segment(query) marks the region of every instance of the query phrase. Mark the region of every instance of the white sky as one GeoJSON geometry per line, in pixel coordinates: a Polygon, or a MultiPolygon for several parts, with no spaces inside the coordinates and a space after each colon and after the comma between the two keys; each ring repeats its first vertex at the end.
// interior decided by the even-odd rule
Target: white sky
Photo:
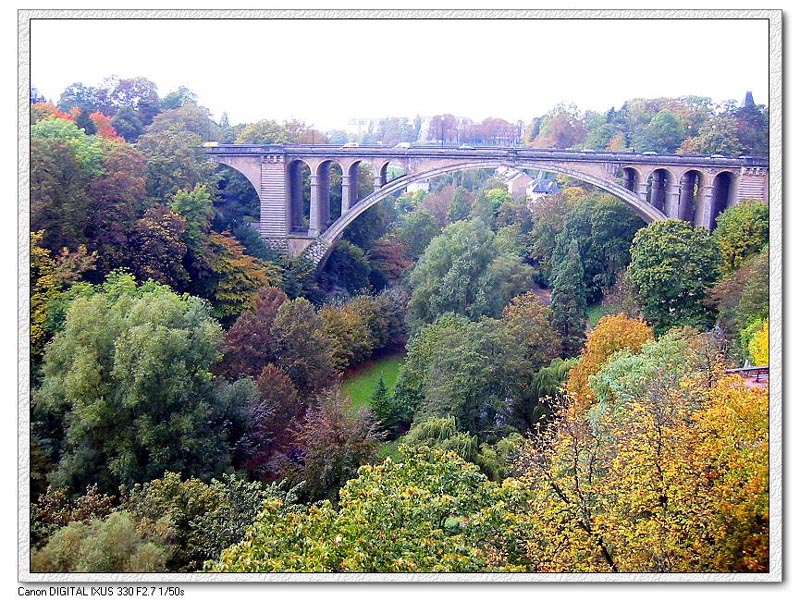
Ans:
{"type": "Polygon", "coordinates": [[[182,84],[192,89],[217,120],[226,111],[231,123],[296,118],[322,129],[346,127],[350,118],[428,115],[446,112],[478,120],[491,116],[527,122],[561,102],[574,103],[582,110],[607,110],[631,98],[692,95],[741,101],[747,89],[753,91],[757,103],[768,103],[768,22],[745,20],[433,20],[425,21],[335,20],[69,20],[33,20],[31,30],[31,83],[55,102],[64,88],[75,81],[97,86],[105,76],[145,77],[155,82],[162,97],[182,84]]]}

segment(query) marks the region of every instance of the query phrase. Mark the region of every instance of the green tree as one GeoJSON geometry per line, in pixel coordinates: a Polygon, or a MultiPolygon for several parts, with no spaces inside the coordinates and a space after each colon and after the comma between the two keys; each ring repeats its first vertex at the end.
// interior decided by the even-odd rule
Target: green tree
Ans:
{"type": "Polygon", "coordinates": [[[89,112],[93,112],[99,109],[104,97],[104,92],[100,89],[92,86],[88,86],[80,82],[75,82],[64,89],[60,96],[58,104],[58,108],[65,113],[69,113],[71,109],[78,108],[89,112]]]}
{"type": "Polygon", "coordinates": [[[738,139],[738,128],[735,118],[723,114],[710,117],[699,129],[697,135],[686,139],[679,149],[678,153],[711,155],[718,154],[729,156],[736,156],[741,154],[742,146],[738,139]]]}
{"type": "Polygon", "coordinates": [[[90,113],[84,109],[81,109],[75,119],[75,125],[79,128],[83,130],[87,135],[94,135],[97,131],[95,126],[90,117],[90,113]]]}
{"type": "Polygon", "coordinates": [[[766,245],[761,252],[744,260],[736,269],[724,274],[709,290],[706,302],[717,311],[717,326],[722,336],[728,345],[728,357],[731,362],[742,362],[747,355],[747,349],[741,346],[742,332],[752,324],[767,318],[769,311],[769,255],[768,248],[766,245]]]}
{"type": "Polygon", "coordinates": [[[286,572],[471,572],[521,568],[527,561],[516,537],[520,532],[508,507],[513,505],[518,492],[487,481],[476,466],[465,462],[453,452],[422,448],[403,451],[399,461],[386,460],[382,465],[361,467],[358,476],[341,489],[338,510],[327,501],[299,512],[286,514],[280,502],[269,503],[243,542],[224,551],[219,561],[207,565],[206,570],[216,572],[286,572]]]}
{"type": "Polygon", "coordinates": [[[756,105],[750,92],[747,92],[745,99],[741,107],[735,112],[739,133],[738,139],[745,153],[758,156],[767,156],[769,151],[768,144],[769,130],[767,108],[763,105],[756,105]]]}
{"type": "Polygon", "coordinates": [[[494,445],[478,442],[478,437],[458,430],[454,416],[436,418],[428,418],[417,423],[401,438],[401,444],[414,448],[426,447],[454,452],[465,461],[479,466],[484,474],[492,481],[501,481],[510,475],[522,438],[519,434],[515,433],[501,439],[494,445]]]}
{"type": "MultiPolygon", "coordinates": [[[[374,242],[384,236],[387,232],[389,227],[395,219],[394,209],[389,202],[379,202],[362,213],[346,228],[343,234],[343,239],[357,246],[366,252],[370,250],[374,242]]],[[[359,173],[359,199],[373,192],[373,180],[366,169],[361,169],[359,173]]]]}
{"type": "Polygon", "coordinates": [[[188,248],[197,256],[201,256],[204,250],[203,246],[207,241],[207,236],[214,213],[214,209],[211,195],[206,187],[202,185],[198,185],[191,190],[178,190],[170,202],[170,208],[185,219],[187,224],[187,230],[185,236],[188,248]]]}
{"type": "Polygon", "coordinates": [[[98,270],[103,276],[115,269],[129,266],[133,258],[130,250],[131,236],[136,224],[136,218],[142,215],[146,207],[146,169],[143,155],[130,145],[120,141],[105,141],[103,151],[103,174],[93,179],[88,188],[88,193],[91,199],[91,216],[88,226],[87,232],[91,240],[90,248],[98,253],[98,270]]]}
{"type": "Polygon", "coordinates": [[[85,172],[91,176],[97,176],[104,172],[102,163],[104,140],[98,136],[89,135],[73,122],[53,116],[42,120],[31,127],[31,139],[51,139],[64,140],[72,150],[77,161],[85,172]]]}
{"type": "Polygon", "coordinates": [[[164,111],[158,114],[146,128],[147,133],[155,133],[185,131],[199,136],[201,141],[206,141],[217,138],[216,126],[210,118],[210,110],[191,101],[186,101],[178,108],[164,111]]]}
{"type": "Polygon", "coordinates": [[[571,240],[565,259],[558,264],[554,279],[551,299],[552,321],[553,328],[561,338],[561,357],[570,357],[575,355],[580,351],[585,339],[586,317],[586,296],[583,267],[578,250],[577,241],[571,240]]]}
{"type": "Polygon", "coordinates": [[[112,77],[103,82],[107,92],[105,102],[101,110],[106,114],[113,116],[123,107],[130,107],[136,110],[137,115],[144,125],[150,124],[160,109],[156,83],[143,77],[125,78],[120,79],[112,77]]]}
{"type": "Polygon", "coordinates": [[[370,409],[375,416],[384,426],[392,421],[392,417],[391,413],[392,407],[390,400],[390,394],[384,380],[382,374],[370,398],[370,409]]]}
{"type": "Polygon", "coordinates": [[[101,572],[165,572],[169,556],[164,539],[167,535],[162,522],[156,530],[145,533],[140,532],[133,517],[128,512],[120,511],[112,514],[105,519],[95,519],[88,523],[75,522],[57,531],[43,548],[33,553],[31,559],[31,572],[80,572],[84,573],[101,572]]]}
{"type": "Polygon", "coordinates": [[[584,281],[587,297],[587,304],[598,302],[605,291],[612,287],[619,273],[626,267],[630,260],[629,248],[634,235],[645,223],[623,203],[607,194],[579,194],[575,192],[575,202],[564,216],[562,230],[555,235],[555,244],[550,263],[552,273],[564,258],[571,242],[576,240],[584,272],[584,281]]]}
{"type": "Polygon", "coordinates": [[[277,498],[291,502],[291,498],[274,486],[266,488],[256,482],[249,482],[230,474],[223,476],[221,480],[213,479],[208,484],[195,477],[182,479],[179,473],[165,472],[162,477],[133,487],[122,502],[122,509],[138,520],[142,531],[156,530],[161,525],[168,525],[170,534],[167,544],[169,559],[166,567],[173,572],[191,572],[201,568],[205,560],[217,558],[223,549],[240,541],[249,525],[253,522],[260,511],[262,503],[269,498],[277,498]]]}
{"type": "Polygon", "coordinates": [[[769,210],[766,203],[756,200],[750,200],[741,203],[721,213],[717,219],[717,226],[713,234],[722,254],[722,268],[726,273],[738,268],[745,259],[757,253],[767,244],[769,236],[769,210]]]}
{"type": "Polygon", "coordinates": [[[146,157],[147,173],[147,194],[163,203],[181,190],[191,190],[200,185],[212,186],[216,184],[216,164],[205,157],[201,146],[202,136],[178,126],[171,129],[155,130],[151,125],[138,140],[137,147],[146,157]]]}
{"type": "Polygon", "coordinates": [[[636,233],[631,248],[631,261],[628,271],[630,281],[636,286],[645,318],[652,324],[657,334],[663,333],[671,327],[688,325],[705,328],[712,324],[715,316],[712,308],[703,303],[709,288],[718,278],[721,262],[718,244],[708,231],[703,228],[694,228],[691,224],[678,220],[670,219],[653,223],[636,233]]]}
{"type": "Polygon", "coordinates": [[[396,431],[406,429],[411,423],[417,410],[425,400],[432,369],[442,349],[455,347],[464,338],[470,322],[464,317],[446,314],[431,324],[425,325],[411,337],[407,345],[406,359],[401,366],[392,399],[392,411],[395,421],[390,424],[384,421],[384,425],[393,427],[396,431]]]}
{"type": "Polygon", "coordinates": [[[531,208],[533,226],[528,235],[528,247],[527,256],[538,266],[539,272],[537,276],[544,284],[548,284],[552,281],[554,265],[552,261],[557,237],[563,230],[566,217],[572,209],[584,196],[583,190],[576,187],[570,187],[556,194],[546,196],[538,200],[531,208]]]}
{"type": "Polygon", "coordinates": [[[538,370],[531,379],[527,388],[519,395],[512,400],[508,412],[508,423],[519,432],[525,433],[537,431],[553,414],[553,408],[564,402],[565,396],[565,382],[570,371],[576,363],[576,358],[565,360],[558,358],[552,360],[550,364],[538,370]]]}
{"type": "Polygon", "coordinates": [[[642,144],[637,144],[637,151],[651,151],[663,154],[672,154],[680,146],[684,139],[685,135],[685,130],[683,126],[672,112],[666,108],[656,114],[644,130],[644,140],[642,144]]]}
{"type": "Polygon", "coordinates": [[[401,223],[397,232],[398,240],[403,244],[405,257],[416,260],[421,256],[434,237],[440,232],[440,228],[433,215],[423,209],[418,209],[405,217],[401,223]]]}
{"type": "Polygon", "coordinates": [[[129,107],[124,107],[111,119],[111,124],[118,133],[128,142],[136,142],[143,132],[144,126],[133,108],[129,107]]]}
{"type": "Polygon", "coordinates": [[[491,230],[479,220],[455,222],[443,230],[442,234],[433,240],[410,275],[410,283],[413,291],[409,304],[409,321],[413,329],[433,321],[438,317],[449,312],[477,319],[483,315],[498,316],[508,301],[530,287],[532,271],[516,254],[500,249],[491,230]]]}
{"type": "Polygon", "coordinates": [[[468,218],[471,211],[471,203],[466,189],[459,185],[455,190],[452,201],[448,209],[447,218],[449,222],[453,222],[466,219],[468,218]]]}
{"type": "Polygon", "coordinates": [[[76,297],[69,306],[63,331],[57,334],[45,352],[42,385],[33,392],[34,432],[51,442],[59,466],[49,477],[54,485],[81,489],[96,481],[102,490],[112,490],[122,482],[128,485],[150,479],[168,470],[187,470],[201,477],[222,472],[230,463],[228,434],[234,408],[222,403],[214,393],[210,371],[221,349],[222,329],[210,316],[207,304],[196,298],[178,296],[165,287],[150,283],[138,288],[130,275],[114,274],[91,295],[76,297]],[[54,422],[53,432],[41,431],[54,422]]]}
{"type": "Polygon", "coordinates": [[[197,100],[197,96],[195,93],[185,86],[181,85],[176,89],[170,92],[160,100],[160,107],[162,111],[166,111],[179,108],[187,102],[192,102],[196,104],[197,100]]]}
{"type": "Polygon", "coordinates": [[[330,286],[337,286],[345,289],[350,293],[355,293],[369,288],[370,265],[362,249],[347,241],[340,240],[335,245],[324,267],[320,278],[330,286]]]}
{"type": "Polygon", "coordinates": [[[236,144],[285,144],[290,142],[288,134],[285,127],[273,120],[263,120],[246,125],[239,134],[236,139],[236,144]]]}

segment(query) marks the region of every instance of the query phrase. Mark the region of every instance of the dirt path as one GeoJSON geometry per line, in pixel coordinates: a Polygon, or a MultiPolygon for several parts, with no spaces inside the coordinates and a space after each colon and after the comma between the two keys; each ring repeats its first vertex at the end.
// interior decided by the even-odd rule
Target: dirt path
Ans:
{"type": "Polygon", "coordinates": [[[543,304],[548,305],[551,303],[551,298],[552,294],[550,290],[539,287],[535,282],[532,292],[536,295],[543,304]]]}

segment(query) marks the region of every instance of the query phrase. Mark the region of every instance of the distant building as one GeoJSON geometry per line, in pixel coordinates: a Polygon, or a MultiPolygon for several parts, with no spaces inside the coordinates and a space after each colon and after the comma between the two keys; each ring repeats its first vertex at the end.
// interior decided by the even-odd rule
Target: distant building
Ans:
{"type": "Polygon", "coordinates": [[[537,178],[529,183],[526,189],[526,196],[531,204],[542,197],[558,193],[560,190],[558,185],[555,180],[545,178],[543,172],[539,172],[537,178]]]}
{"type": "Polygon", "coordinates": [[[526,198],[526,193],[527,187],[535,180],[526,173],[509,167],[501,167],[496,170],[495,174],[506,182],[508,193],[516,200],[522,200],[526,198]]]}
{"type": "Polygon", "coordinates": [[[527,188],[534,180],[527,173],[521,172],[516,172],[507,179],[507,186],[509,194],[516,200],[522,200],[526,198],[526,192],[527,188]]]}
{"type": "Polygon", "coordinates": [[[406,191],[410,193],[414,193],[419,191],[430,192],[430,183],[427,179],[422,181],[410,183],[406,188],[406,191]]]}

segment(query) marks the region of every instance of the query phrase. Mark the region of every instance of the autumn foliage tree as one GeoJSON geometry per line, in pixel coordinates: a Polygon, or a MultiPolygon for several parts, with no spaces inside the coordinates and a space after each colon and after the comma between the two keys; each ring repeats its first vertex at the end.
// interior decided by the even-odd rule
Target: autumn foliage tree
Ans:
{"type": "Polygon", "coordinates": [[[767,396],[764,390],[746,387],[740,378],[719,379],[719,370],[701,368],[707,363],[697,339],[674,333],[644,346],[641,354],[621,353],[596,376],[598,402],[586,413],[564,406],[552,424],[522,456],[522,480],[531,492],[528,516],[536,535],[529,538],[532,567],[544,571],[676,572],[689,571],[761,571],[767,568],[767,396]]]}
{"type": "Polygon", "coordinates": [[[31,232],[30,253],[30,335],[31,351],[35,359],[41,359],[45,344],[53,334],[47,331],[46,324],[48,319],[49,305],[72,284],[79,280],[82,275],[93,267],[96,260],[96,254],[89,254],[84,246],[80,246],[76,251],[70,252],[65,248],[55,259],[49,250],[41,246],[43,232],[31,232]]]}
{"type": "Polygon", "coordinates": [[[374,459],[378,448],[377,444],[381,437],[373,417],[365,409],[355,414],[337,389],[321,397],[320,402],[309,408],[303,421],[295,428],[293,441],[299,453],[299,461],[289,467],[285,473],[294,482],[304,482],[303,496],[311,500],[326,499],[335,500],[338,496],[340,487],[357,474],[359,467],[374,459]]]}
{"type": "Polygon", "coordinates": [[[576,365],[570,370],[566,385],[566,390],[577,406],[585,409],[596,399],[589,383],[589,377],[595,374],[617,351],[626,350],[633,353],[638,353],[645,342],[653,339],[652,329],[643,321],[620,314],[603,316],[589,335],[576,365]]]}
{"type": "Polygon", "coordinates": [[[293,430],[304,416],[307,408],[306,400],[301,397],[288,375],[269,362],[263,369],[256,382],[259,394],[258,400],[247,407],[247,429],[239,442],[238,449],[243,456],[243,466],[249,473],[261,478],[277,477],[289,462],[288,456],[293,447],[293,430]]]}
{"type": "Polygon", "coordinates": [[[312,396],[331,386],[335,382],[336,376],[335,366],[330,341],[325,334],[322,319],[308,300],[300,298],[285,302],[279,307],[271,328],[277,366],[287,373],[301,394],[312,396]]]}
{"type": "Polygon", "coordinates": [[[141,281],[151,280],[169,286],[177,290],[186,290],[190,282],[189,274],[183,264],[188,248],[184,240],[187,224],[184,218],[167,207],[158,205],[146,210],[141,218],[137,220],[130,235],[130,243],[132,251],[130,267],[135,276],[141,281]]]}
{"type": "Polygon", "coordinates": [[[275,287],[265,287],[258,290],[253,307],[242,312],[225,335],[225,353],[222,361],[215,370],[231,379],[247,376],[256,378],[268,363],[275,360],[275,351],[271,329],[279,308],[288,299],[283,291],[275,287]]]}
{"type": "Polygon", "coordinates": [[[208,248],[211,258],[211,275],[201,283],[204,290],[203,296],[211,301],[214,307],[213,315],[224,324],[231,324],[243,310],[252,307],[259,289],[277,283],[279,279],[279,271],[273,266],[268,267],[255,258],[245,253],[243,247],[230,235],[211,232],[208,239],[208,248]]]}

